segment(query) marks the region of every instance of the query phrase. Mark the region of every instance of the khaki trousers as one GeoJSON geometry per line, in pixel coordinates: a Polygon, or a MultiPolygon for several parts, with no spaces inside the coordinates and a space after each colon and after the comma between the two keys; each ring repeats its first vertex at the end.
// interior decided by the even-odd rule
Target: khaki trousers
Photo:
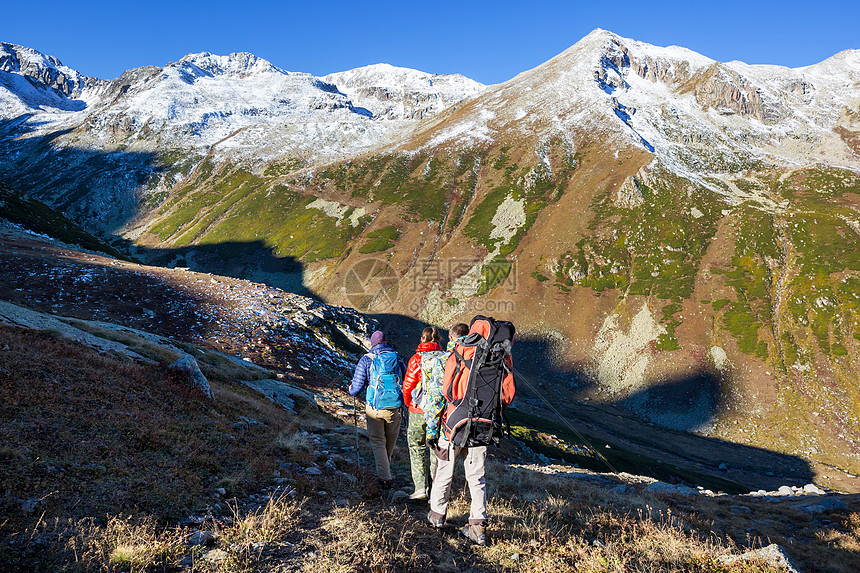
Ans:
{"type": "Polygon", "coordinates": [[[429,499],[431,514],[435,519],[445,520],[455,466],[456,459],[462,456],[466,480],[470,489],[471,505],[469,520],[469,525],[485,525],[488,519],[486,501],[485,462],[487,454],[487,446],[464,448],[456,447],[441,434],[438,445],[442,449],[447,449],[448,455],[448,460],[438,459],[429,499]]]}
{"type": "Polygon", "coordinates": [[[376,474],[380,480],[392,480],[390,469],[390,460],[393,453],[399,431],[401,420],[401,414],[399,409],[384,409],[378,410],[366,405],[367,431],[376,467],[376,474]]]}

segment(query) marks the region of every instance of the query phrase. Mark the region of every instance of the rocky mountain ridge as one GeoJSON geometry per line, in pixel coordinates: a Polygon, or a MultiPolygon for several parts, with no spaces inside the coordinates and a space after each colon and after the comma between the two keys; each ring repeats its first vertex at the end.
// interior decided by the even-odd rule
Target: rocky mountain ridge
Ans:
{"type": "Polygon", "coordinates": [[[92,146],[118,146],[148,149],[170,146],[207,150],[218,144],[218,151],[228,150],[241,158],[310,157],[314,160],[363,151],[388,140],[391,132],[398,133],[412,120],[427,117],[481,90],[484,86],[461,76],[435,76],[382,64],[318,78],[306,73],[287,72],[248,52],[221,56],[206,53],[190,54],[163,67],[149,66],[128,71],[111,81],[86,78],[61,64],[57,59],[20,46],[4,43],[0,68],[7,86],[0,95],[2,119],[13,122],[28,113],[26,123],[38,124],[35,134],[51,133],[68,124],[79,128],[75,141],[92,146]],[[359,99],[355,103],[337,88],[338,81],[359,99]],[[21,89],[20,80],[32,81],[32,90],[21,89]],[[382,123],[380,119],[403,121],[382,123]]]}

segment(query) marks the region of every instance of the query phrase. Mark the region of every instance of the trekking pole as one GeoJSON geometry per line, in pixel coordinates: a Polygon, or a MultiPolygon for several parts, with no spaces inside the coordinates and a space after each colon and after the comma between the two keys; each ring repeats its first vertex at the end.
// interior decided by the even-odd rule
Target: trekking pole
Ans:
{"type": "Polygon", "coordinates": [[[358,435],[358,421],[356,403],[356,399],[353,395],[353,404],[354,418],[355,430],[356,452],[356,463],[359,468],[360,466],[359,442],[358,435]]]}

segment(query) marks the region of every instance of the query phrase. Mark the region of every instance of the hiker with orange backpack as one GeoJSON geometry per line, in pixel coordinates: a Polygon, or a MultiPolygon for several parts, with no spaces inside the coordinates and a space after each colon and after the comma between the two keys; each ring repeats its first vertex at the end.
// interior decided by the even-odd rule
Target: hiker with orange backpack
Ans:
{"type": "Polygon", "coordinates": [[[401,420],[400,409],[403,405],[402,384],[406,369],[402,360],[395,350],[387,344],[384,333],[376,330],[371,336],[371,350],[362,357],[357,365],[349,389],[350,395],[355,396],[367,385],[366,405],[367,432],[375,462],[377,475],[382,489],[389,489],[392,484],[390,461],[399,431],[401,420]]]}
{"type": "Polygon", "coordinates": [[[457,343],[446,363],[442,392],[448,405],[443,415],[442,431],[437,444],[431,444],[438,459],[430,496],[430,509],[427,518],[434,527],[440,528],[444,525],[456,459],[462,457],[471,499],[469,522],[459,532],[477,545],[486,545],[485,527],[488,520],[486,494],[485,467],[487,445],[498,442],[503,432],[504,418],[502,410],[512,402],[516,391],[511,353],[515,331],[513,324],[478,315],[473,318],[468,336],[457,343]]]}

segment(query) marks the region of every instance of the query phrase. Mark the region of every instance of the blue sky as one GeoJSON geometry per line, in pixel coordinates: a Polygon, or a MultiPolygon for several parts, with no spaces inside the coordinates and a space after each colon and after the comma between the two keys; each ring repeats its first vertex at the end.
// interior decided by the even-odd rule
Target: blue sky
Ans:
{"type": "Polygon", "coordinates": [[[709,3],[670,1],[551,2],[440,0],[430,3],[313,1],[213,0],[208,1],[44,0],[37,2],[4,2],[0,24],[0,41],[21,44],[55,56],[80,72],[106,79],[115,77],[127,69],[144,65],[161,66],[190,52],[208,51],[218,54],[249,51],[284,69],[320,75],[380,62],[436,73],[461,73],[485,84],[502,82],[551,58],[597,27],[656,45],[681,45],[715,59],[798,66],[814,64],[846,48],[860,49],[860,2],[821,0],[816,2],[735,0],[709,3]]]}

